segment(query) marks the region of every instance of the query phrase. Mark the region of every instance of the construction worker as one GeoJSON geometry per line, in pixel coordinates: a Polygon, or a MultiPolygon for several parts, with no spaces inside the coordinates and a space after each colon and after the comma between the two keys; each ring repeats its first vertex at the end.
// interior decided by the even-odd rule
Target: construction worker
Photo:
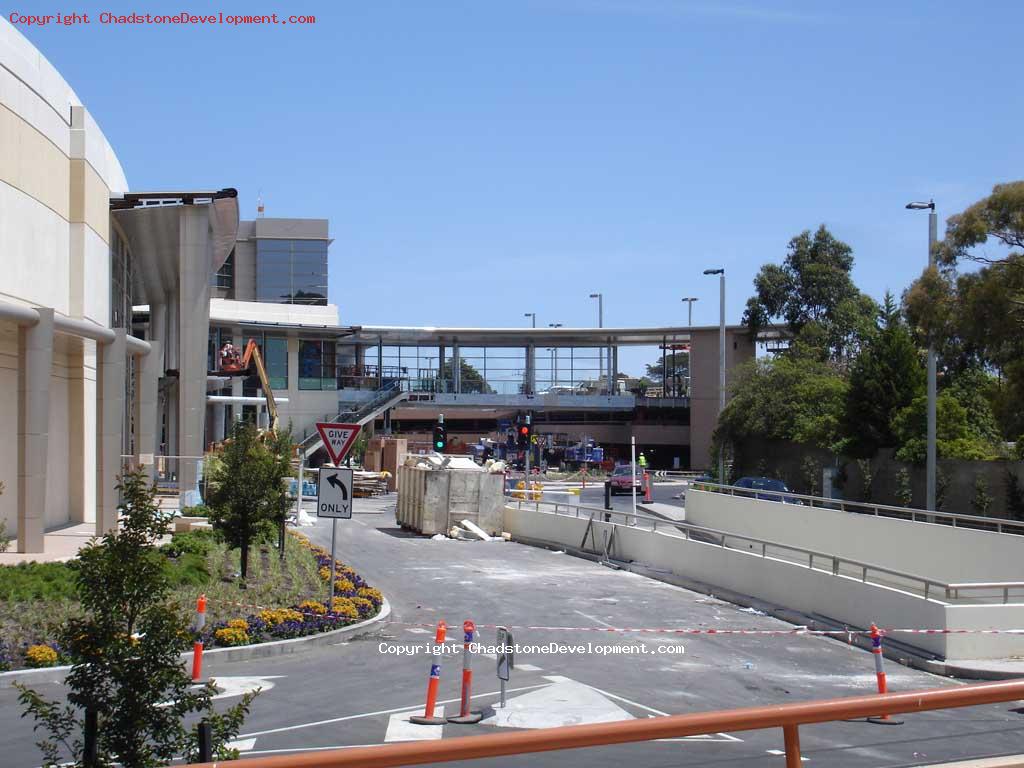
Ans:
{"type": "Polygon", "coordinates": [[[638,463],[641,470],[646,470],[647,466],[647,460],[643,452],[640,452],[638,459],[638,463]]]}

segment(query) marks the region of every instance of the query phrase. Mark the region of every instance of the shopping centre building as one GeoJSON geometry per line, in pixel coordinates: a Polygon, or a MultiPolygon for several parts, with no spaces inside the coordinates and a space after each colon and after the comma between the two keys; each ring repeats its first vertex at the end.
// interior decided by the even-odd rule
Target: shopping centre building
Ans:
{"type": "MultiPolygon", "coordinates": [[[[0,377],[0,518],[21,552],[42,552],[45,532],[75,523],[93,524],[100,533],[117,524],[118,475],[133,464],[180,491],[196,487],[203,452],[225,436],[232,420],[249,417],[267,423],[266,399],[256,376],[224,376],[217,355],[227,341],[241,348],[252,338],[262,351],[280,419],[315,463],[315,421],[340,417],[381,429],[423,434],[440,412],[449,414],[450,434],[468,441],[493,431],[517,412],[535,412],[539,432],[594,439],[621,449],[633,434],[668,468],[706,466],[718,400],[718,326],[651,328],[446,328],[343,325],[327,291],[330,233],[326,219],[240,218],[237,194],[228,182],[200,190],[132,191],[112,146],[68,83],[16,29],[0,18],[0,377]],[[695,372],[683,380],[667,374],[657,391],[636,390],[618,371],[618,348],[629,345],[653,347],[661,357],[685,348],[695,372]]],[[[754,345],[742,327],[729,327],[726,346],[728,368],[754,356],[754,345]]]]}

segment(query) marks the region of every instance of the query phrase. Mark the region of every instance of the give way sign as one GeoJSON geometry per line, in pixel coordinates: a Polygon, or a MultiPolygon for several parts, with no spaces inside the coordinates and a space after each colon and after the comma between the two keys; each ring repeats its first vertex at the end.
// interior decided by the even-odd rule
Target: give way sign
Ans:
{"type": "Polygon", "coordinates": [[[332,464],[339,465],[352,447],[361,429],[360,425],[348,423],[331,423],[317,422],[316,426],[328,453],[332,464]]]}

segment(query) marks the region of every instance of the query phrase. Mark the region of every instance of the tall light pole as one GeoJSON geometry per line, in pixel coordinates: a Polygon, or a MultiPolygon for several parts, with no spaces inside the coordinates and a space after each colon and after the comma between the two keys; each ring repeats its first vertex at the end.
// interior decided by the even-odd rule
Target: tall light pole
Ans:
{"type": "MultiPolygon", "coordinates": [[[[552,347],[553,371],[553,386],[557,386],[558,378],[558,351],[557,347],[552,347]]],[[[554,328],[559,328],[563,327],[563,323],[549,323],[547,327],[554,328]]]]}
{"type": "MultiPolygon", "coordinates": [[[[936,413],[936,394],[937,386],[936,355],[934,340],[930,340],[927,352],[927,447],[926,470],[926,510],[936,510],[936,484],[937,466],[936,443],[937,422],[936,413]]],[[[935,267],[935,246],[937,239],[937,217],[934,200],[927,202],[910,202],[905,207],[911,210],[929,210],[928,251],[928,268],[935,267]]]]}
{"type": "Polygon", "coordinates": [[[532,320],[532,327],[536,329],[536,314],[534,311],[533,313],[527,312],[528,313],[524,313],[524,317],[530,317],[532,320]]]}
{"type": "MultiPolygon", "coordinates": [[[[603,328],[603,293],[591,293],[588,298],[596,298],[598,301],[598,314],[599,328],[603,328]]],[[[604,357],[603,348],[599,348],[599,371],[598,384],[600,385],[601,379],[603,379],[604,371],[603,363],[604,357]]],[[[609,358],[609,365],[611,364],[611,360],[609,358]]]]}
{"type": "Polygon", "coordinates": [[[687,303],[688,303],[688,326],[692,326],[692,306],[694,301],[700,300],[696,297],[687,297],[680,300],[687,303]]]}
{"type": "MultiPolygon", "coordinates": [[[[705,269],[703,275],[720,275],[720,313],[719,336],[719,408],[718,412],[719,418],[725,407],[726,391],[725,387],[726,375],[725,349],[726,345],[725,308],[725,268],[705,269]]],[[[719,484],[725,484],[724,463],[724,449],[720,444],[718,466],[718,480],[719,484]]]]}

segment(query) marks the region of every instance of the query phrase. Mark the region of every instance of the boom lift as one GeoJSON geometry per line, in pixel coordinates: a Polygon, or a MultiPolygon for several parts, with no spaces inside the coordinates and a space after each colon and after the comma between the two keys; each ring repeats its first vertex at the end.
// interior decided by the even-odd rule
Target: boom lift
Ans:
{"type": "Polygon", "coordinates": [[[249,376],[255,372],[258,376],[263,391],[270,420],[270,429],[276,432],[279,425],[279,421],[277,409],[263,359],[255,339],[249,339],[243,354],[239,354],[238,348],[229,342],[218,351],[217,368],[216,375],[227,376],[249,376]]]}

